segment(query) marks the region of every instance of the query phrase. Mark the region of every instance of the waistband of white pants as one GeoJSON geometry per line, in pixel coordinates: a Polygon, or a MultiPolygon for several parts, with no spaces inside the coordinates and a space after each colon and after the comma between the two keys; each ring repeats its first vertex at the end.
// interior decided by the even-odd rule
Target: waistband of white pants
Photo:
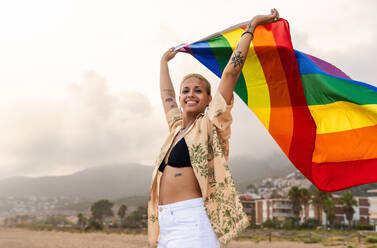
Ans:
{"type": "Polygon", "coordinates": [[[173,203],[161,205],[157,205],[160,210],[165,209],[177,210],[182,209],[204,206],[204,203],[202,197],[197,197],[199,198],[195,198],[187,200],[180,201],[173,203]]]}

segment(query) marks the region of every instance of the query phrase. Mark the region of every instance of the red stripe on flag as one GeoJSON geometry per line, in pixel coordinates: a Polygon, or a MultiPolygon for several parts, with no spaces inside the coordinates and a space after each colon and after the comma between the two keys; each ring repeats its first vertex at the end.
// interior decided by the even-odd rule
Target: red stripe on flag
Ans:
{"type": "Polygon", "coordinates": [[[288,87],[291,100],[294,122],[294,128],[289,157],[291,161],[308,179],[312,181],[312,156],[314,148],[316,131],[315,123],[311,116],[310,112],[307,105],[299,73],[298,66],[292,45],[289,30],[289,25],[286,20],[282,20],[276,23],[268,25],[272,30],[276,44],[277,44],[279,53],[288,83],[288,87]]]}
{"type": "Polygon", "coordinates": [[[341,162],[326,163],[318,164],[313,162],[313,168],[312,173],[313,183],[322,191],[330,192],[342,190],[351,187],[363,184],[374,183],[376,182],[377,168],[377,159],[371,159],[367,160],[361,160],[341,162]]]}

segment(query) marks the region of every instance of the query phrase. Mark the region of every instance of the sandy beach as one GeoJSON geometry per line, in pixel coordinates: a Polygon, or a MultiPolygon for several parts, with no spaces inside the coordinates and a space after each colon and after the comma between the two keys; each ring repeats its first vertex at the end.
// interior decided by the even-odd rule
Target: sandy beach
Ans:
{"type": "MultiPolygon", "coordinates": [[[[0,227],[0,247],[3,248],[126,248],[143,248],[149,247],[147,241],[147,236],[143,234],[118,234],[114,233],[108,234],[99,232],[85,233],[74,233],[55,231],[35,231],[18,228],[8,228],[0,227]]],[[[318,248],[327,247],[320,244],[307,244],[295,242],[281,241],[274,241],[270,243],[265,241],[257,243],[249,241],[232,241],[226,248],[251,248],[255,247],[266,248],[318,248]]]]}

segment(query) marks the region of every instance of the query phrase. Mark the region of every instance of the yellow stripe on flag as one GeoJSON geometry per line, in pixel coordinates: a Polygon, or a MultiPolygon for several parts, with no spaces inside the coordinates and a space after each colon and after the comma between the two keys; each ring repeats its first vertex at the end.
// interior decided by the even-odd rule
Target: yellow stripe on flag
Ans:
{"type": "MultiPolygon", "coordinates": [[[[258,118],[267,129],[269,129],[270,113],[270,99],[268,86],[266,81],[262,67],[255,52],[253,44],[251,42],[245,63],[242,71],[245,81],[247,89],[248,99],[248,107],[255,113],[258,118]]],[[[237,45],[244,30],[239,28],[229,32],[221,34],[227,39],[233,51],[237,45]]]]}
{"type": "Polygon", "coordinates": [[[340,132],[355,129],[376,125],[377,123],[377,104],[358,105],[351,102],[340,101],[332,103],[323,105],[313,105],[309,106],[309,108],[317,127],[317,134],[340,132]]]}

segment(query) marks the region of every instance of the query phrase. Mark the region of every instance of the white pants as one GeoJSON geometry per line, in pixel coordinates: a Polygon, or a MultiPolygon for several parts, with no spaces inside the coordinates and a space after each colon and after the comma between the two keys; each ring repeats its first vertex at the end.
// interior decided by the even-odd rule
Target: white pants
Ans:
{"type": "Polygon", "coordinates": [[[158,242],[158,248],[219,248],[220,246],[219,242],[214,232],[205,209],[202,197],[181,201],[170,204],[163,205],[159,205],[159,218],[160,234],[158,242]]]}

